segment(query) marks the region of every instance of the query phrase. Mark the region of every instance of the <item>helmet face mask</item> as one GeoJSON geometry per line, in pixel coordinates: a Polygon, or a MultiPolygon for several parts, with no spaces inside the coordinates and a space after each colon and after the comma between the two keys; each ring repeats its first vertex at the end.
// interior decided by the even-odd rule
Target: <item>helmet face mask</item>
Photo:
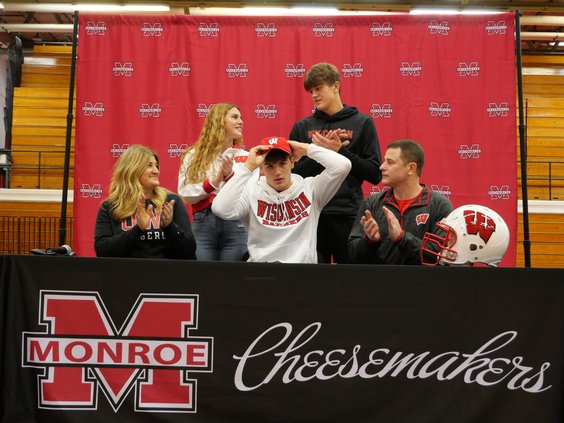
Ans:
{"type": "Polygon", "coordinates": [[[441,221],[436,224],[444,233],[444,236],[429,232],[425,233],[422,243],[421,250],[421,258],[423,264],[433,266],[439,264],[440,261],[445,260],[452,260],[456,258],[457,252],[451,248],[457,242],[457,233],[450,227],[441,221]],[[427,252],[429,256],[433,258],[433,261],[429,261],[424,258],[423,252],[427,252]]]}
{"type": "Polygon", "coordinates": [[[466,205],[453,210],[447,217],[436,224],[445,235],[441,236],[434,233],[426,233],[423,239],[421,249],[421,259],[423,264],[433,266],[438,264],[457,265],[472,265],[477,262],[496,267],[501,260],[508,246],[510,237],[508,227],[502,218],[494,211],[486,207],[477,205],[466,205]]]}

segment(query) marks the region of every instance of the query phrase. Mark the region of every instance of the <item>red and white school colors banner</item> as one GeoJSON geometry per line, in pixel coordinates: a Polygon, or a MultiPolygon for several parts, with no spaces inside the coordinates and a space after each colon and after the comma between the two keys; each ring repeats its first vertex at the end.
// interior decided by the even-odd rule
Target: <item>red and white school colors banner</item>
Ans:
{"type": "MultiPolygon", "coordinates": [[[[131,144],[144,144],[157,150],[161,161],[161,184],[172,190],[176,189],[180,153],[197,138],[208,110],[216,102],[232,102],[243,111],[245,147],[250,148],[266,135],[288,136],[294,122],[312,113],[312,101],[303,88],[304,75],[313,64],[323,61],[334,63],[342,74],[342,100],[374,118],[383,154],[389,142],[408,137],[421,143],[427,155],[422,181],[449,198],[455,207],[470,203],[485,205],[500,213],[510,228],[512,240],[502,265],[515,265],[517,225],[516,113],[514,13],[479,16],[411,16],[407,15],[316,17],[241,17],[80,15],[78,48],[74,222],[74,249],[82,256],[92,256],[95,218],[101,201],[107,196],[112,167],[116,159],[131,144]]],[[[365,195],[379,191],[383,187],[365,184],[365,195]]]]}

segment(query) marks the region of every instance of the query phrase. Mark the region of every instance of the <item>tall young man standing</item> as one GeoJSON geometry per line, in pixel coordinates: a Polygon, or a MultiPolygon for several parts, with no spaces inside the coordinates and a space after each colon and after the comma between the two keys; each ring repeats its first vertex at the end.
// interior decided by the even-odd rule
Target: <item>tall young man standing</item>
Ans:
{"type": "MultiPolygon", "coordinates": [[[[319,221],[317,236],[317,250],[320,263],[349,263],[350,259],[347,250],[347,240],[360,204],[363,198],[362,183],[366,180],[373,184],[379,183],[381,179],[380,167],[381,161],[381,154],[375,126],[371,117],[365,114],[359,113],[358,109],[342,103],[340,95],[341,87],[341,78],[338,70],[334,65],[327,63],[318,63],[309,70],[304,81],[304,87],[311,96],[315,109],[312,115],[296,122],[291,131],[289,139],[310,143],[314,134],[326,135],[330,131],[338,130],[341,139],[329,138],[321,145],[348,158],[352,164],[352,170],[330,202],[323,208],[319,221]]],[[[323,170],[323,166],[307,157],[295,163],[293,172],[305,177],[318,175],[323,170]]]]}

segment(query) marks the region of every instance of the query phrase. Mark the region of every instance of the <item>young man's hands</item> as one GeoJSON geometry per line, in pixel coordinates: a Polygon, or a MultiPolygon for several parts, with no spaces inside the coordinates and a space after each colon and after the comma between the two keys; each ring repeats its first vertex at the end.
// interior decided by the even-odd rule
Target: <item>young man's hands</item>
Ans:
{"type": "Polygon", "coordinates": [[[312,142],[316,145],[329,149],[333,151],[338,152],[340,148],[348,146],[351,142],[349,140],[341,142],[341,138],[346,137],[346,131],[341,129],[337,129],[328,132],[326,136],[321,136],[318,132],[314,132],[312,136],[312,142]]]}
{"type": "MultiPolygon", "coordinates": [[[[250,149],[245,166],[251,171],[253,171],[257,168],[261,166],[264,162],[266,155],[272,148],[271,146],[263,145],[258,145],[250,149]]],[[[288,140],[288,144],[289,144],[292,150],[292,156],[296,162],[298,160],[302,157],[307,155],[308,144],[295,141],[291,140],[288,140]]]]}
{"type": "Polygon", "coordinates": [[[266,154],[271,148],[270,146],[262,145],[258,145],[250,149],[248,158],[245,165],[251,172],[260,167],[264,162],[266,154]]]}

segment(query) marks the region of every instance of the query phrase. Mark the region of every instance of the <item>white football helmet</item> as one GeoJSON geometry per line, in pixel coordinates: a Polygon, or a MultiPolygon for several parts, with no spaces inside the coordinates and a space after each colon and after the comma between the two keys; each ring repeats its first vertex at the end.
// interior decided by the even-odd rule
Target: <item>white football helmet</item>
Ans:
{"type": "Polygon", "coordinates": [[[446,234],[442,236],[428,232],[424,235],[421,248],[421,259],[423,264],[433,266],[438,264],[459,265],[471,265],[475,263],[482,263],[496,267],[503,257],[509,244],[510,234],[507,224],[498,213],[484,206],[476,205],[464,205],[454,210],[445,218],[436,224],[446,234]],[[429,257],[433,257],[433,261],[429,261],[429,257]]]}

